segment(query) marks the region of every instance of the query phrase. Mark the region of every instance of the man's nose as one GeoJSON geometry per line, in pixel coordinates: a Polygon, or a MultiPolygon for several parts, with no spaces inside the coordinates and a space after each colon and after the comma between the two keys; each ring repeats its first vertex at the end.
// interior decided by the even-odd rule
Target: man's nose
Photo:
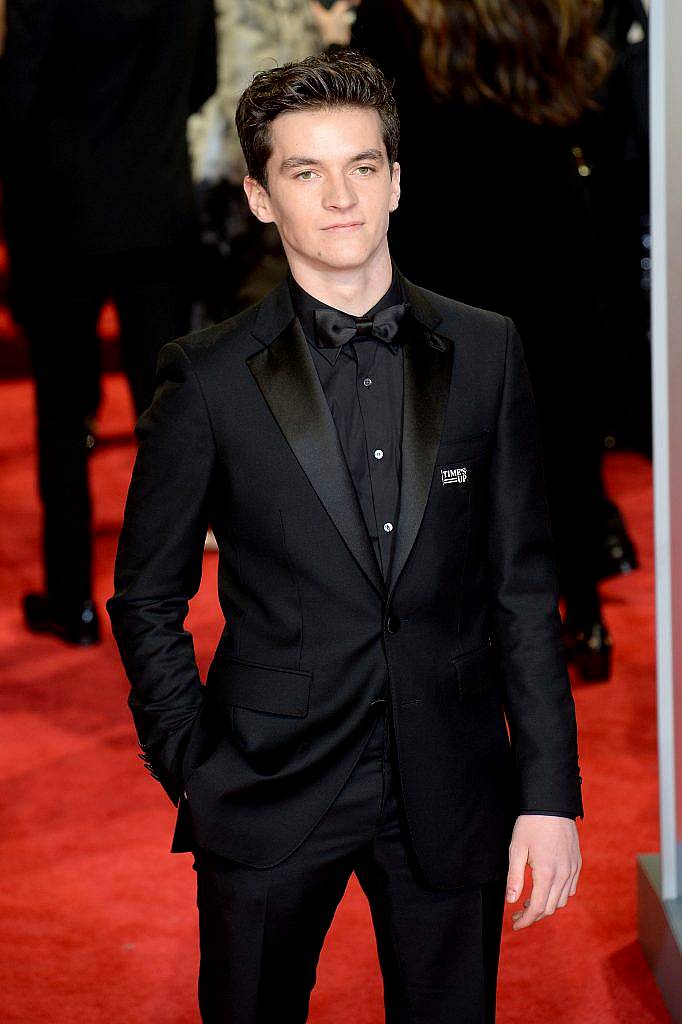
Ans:
{"type": "Polygon", "coordinates": [[[357,201],[357,197],[351,184],[345,176],[330,178],[328,180],[323,199],[325,207],[330,208],[339,208],[346,209],[353,206],[357,201]]]}

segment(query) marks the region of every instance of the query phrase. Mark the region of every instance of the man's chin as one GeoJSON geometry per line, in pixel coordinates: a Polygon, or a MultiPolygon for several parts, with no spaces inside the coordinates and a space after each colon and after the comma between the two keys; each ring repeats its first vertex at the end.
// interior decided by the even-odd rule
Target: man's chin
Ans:
{"type": "Polygon", "coordinates": [[[369,263],[375,251],[366,246],[348,246],[328,247],[318,253],[318,261],[324,266],[337,270],[352,270],[361,268],[369,263]]]}

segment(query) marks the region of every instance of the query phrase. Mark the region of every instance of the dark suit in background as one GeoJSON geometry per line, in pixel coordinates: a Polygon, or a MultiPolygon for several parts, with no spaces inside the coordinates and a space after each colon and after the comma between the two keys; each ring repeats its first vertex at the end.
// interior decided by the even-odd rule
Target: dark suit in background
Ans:
{"type": "MultiPolygon", "coordinates": [[[[582,815],[574,709],[560,641],[557,595],[532,400],[518,336],[509,320],[423,291],[401,279],[410,314],[401,324],[404,383],[400,499],[389,566],[382,574],[320,378],[285,282],[258,305],[232,320],[163,348],[156,399],[137,425],[140,441],[117,559],[116,592],[107,607],[132,687],[129,701],[147,762],[180,808],[173,849],[198,851],[204,975],[213,979],[203,997],[207,1021],[304,1020],[319,947],[345,883],[341,869],[332,892],[300,913],[287,867],[316,851],[306,868],[308,888],[319,883],[327,841],[360,842],[357,802],[364,811],[368,750],[377,748],[377,705],[387,701],[396,780],[387,792],[398,799],[405,822],[405,854],[435,904],[440,891],[470,893],[461,920],[476,931],[471,914],[480,913],[482,888],[505,877],[512,824],[520,811],[582,815]],[[203,688],[200,682],[190,634],[182,628],[190,600],[199,587],[205,531],[210,520],[220,549],[219,596],[226,623],[203,688]],[[261,968],[297,987],[297,1009],[283,999],[278,1017],[260,1016],[234,992],[258,991],[261,968]],[[219,957],[229,933],[237,938],[229,971],[219,957]],[[253,888],[270,884],[267,923],[253,888]],[[304,932],[306,957],[289,955],[304,932]]],[[[419,964],[420,932],[400,903],[387,918],[408,945],[407,967],[419,964]]],[[[359,870],[366,882],[371,867],[383,925],[392,871],[376,859],[359,870]]],[[[483,1021],[482,997],[475,1003],[463,991],[460,1021],[483,1021]]],[[[445,931],[441,934],[443,957],[458,957],[445,931]]],[[[355,865],[351,856],[344,861],[345,879],[355,865]]],[[[438,913],[426,915],[436,935],[438,913]]],[[[390,1021],[404,1020],[397,1002],[390,1021]]],[[[397,994],[385,973],[389,1000],[397,994]]]]}
{"type": "Polygon", "coordinates": [[[58,605],[78,604],[91,594],[90,510],[86,460],[87,419],[95,413],[99,399],[99,365],[96,324],[103,301],[111,295],[117,305],[121,326],[122,357],[138,414],[150,403],[156,358],[163,343],[188,330],[191,295],[190,268],[196,225],[185,132],[187,117],[214,91],[216,75],[214,18],[211,0],[100,0],[9,0],[7,48],[2,63],[3,184],[6,227],[11,259],[11,303],[29,338],[36,383],[41,493],[44,505],[47,595],[58,605]]]}

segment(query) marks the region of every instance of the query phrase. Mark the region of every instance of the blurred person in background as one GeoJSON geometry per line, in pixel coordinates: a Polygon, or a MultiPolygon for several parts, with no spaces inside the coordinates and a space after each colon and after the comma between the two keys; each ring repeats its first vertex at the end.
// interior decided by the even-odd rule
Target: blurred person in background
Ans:
{"type": "Polygon", "coordinates": [[[407,275],[461,301],[510,314],[520,329],[538,407],[547,487],[565,605],[564,641],[584,680],[608,680],[611,671],[612,639],[603,620],[597,582],[602,562],[603,488],[601,478],[602,441],[599,410],[604,386],[602,349],[607,323],[600,238],[593,198],[585,116],[598,108],[598,97],[612,65],[612,52],[597,30],[601,5],[581,0],[377,0],[361,10],[355,40],[394,79],[403,128],[401,159],[404,181],[412,186],[392,223],[391,243],[397,263],[407,275]],[[435,191],[433,216],[425,219],[415,183],[436,182],[443,169],[447,171],[448,191],[435,191]]]}
{"type": "Polygon", "coordinates": [[[116,302],[121,328],[121,355],[138,415],[151,402],[157,353],[164,343],[188,331],[191,302],[190,266],[198,228],[186,138],[186,120],[216,88],[214,11],[210,0],[143,0],[131,5],[112,0],[9,0],[6,47],[0,72],[0,108],[5,145],[2,166],[12,310],[27,334],[35,379],[40,493],[43,506],[44,590],[24,597],[24,616],[30,630],[55,634],[74,644],[88,644],[99,639],[98,614],[92,598],[92,539],[87,457],[93,442],[91,422],[99,404],[99,350],[96,327],[101,307],[109,296],[116,302]]]}
{"type": "Polygon", "coordinates": [[[235,114],[239,98],[255,73],[320,52],[329,46],[347,46],[360,0],[337,0],[328,7],[316,0],[216,0],[216,22],[218,42],[218,84],[216,92],[189,121],[190,152],[201,212],[202,242],[194,327],[219,322],[262,297],[286,272],[286,264],[275,228],[260,224],[251,216],[244,201],[242,183],[246,169],[235,125],[235,114]]]}

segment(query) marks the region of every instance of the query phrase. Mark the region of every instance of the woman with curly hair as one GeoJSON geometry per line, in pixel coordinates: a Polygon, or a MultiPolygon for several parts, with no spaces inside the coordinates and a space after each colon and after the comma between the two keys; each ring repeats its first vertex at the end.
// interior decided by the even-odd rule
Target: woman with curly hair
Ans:
{"type": "Polygon", "coordinates": [[[401,164],[405,197],[392,223],[392,252],[403,273],[443,294],[512,316],[521,333],[538,406],[545,459],[545,472],[565,606],[564,639],[583,678],[594,681],[609,678],[613,643],[602,618],[597,585],[603,493],[600,471],[602,445],[598,420],[600,359],[607,305],[600,280],[600,238],[592,200],[592,172],[599,132],[599,93],[611,66],[611,50],[597,30],[602,5],[594,0],[377,0],[362,9],[354,44],[374,57],[394,80],[402,126],[401,164]]]}

